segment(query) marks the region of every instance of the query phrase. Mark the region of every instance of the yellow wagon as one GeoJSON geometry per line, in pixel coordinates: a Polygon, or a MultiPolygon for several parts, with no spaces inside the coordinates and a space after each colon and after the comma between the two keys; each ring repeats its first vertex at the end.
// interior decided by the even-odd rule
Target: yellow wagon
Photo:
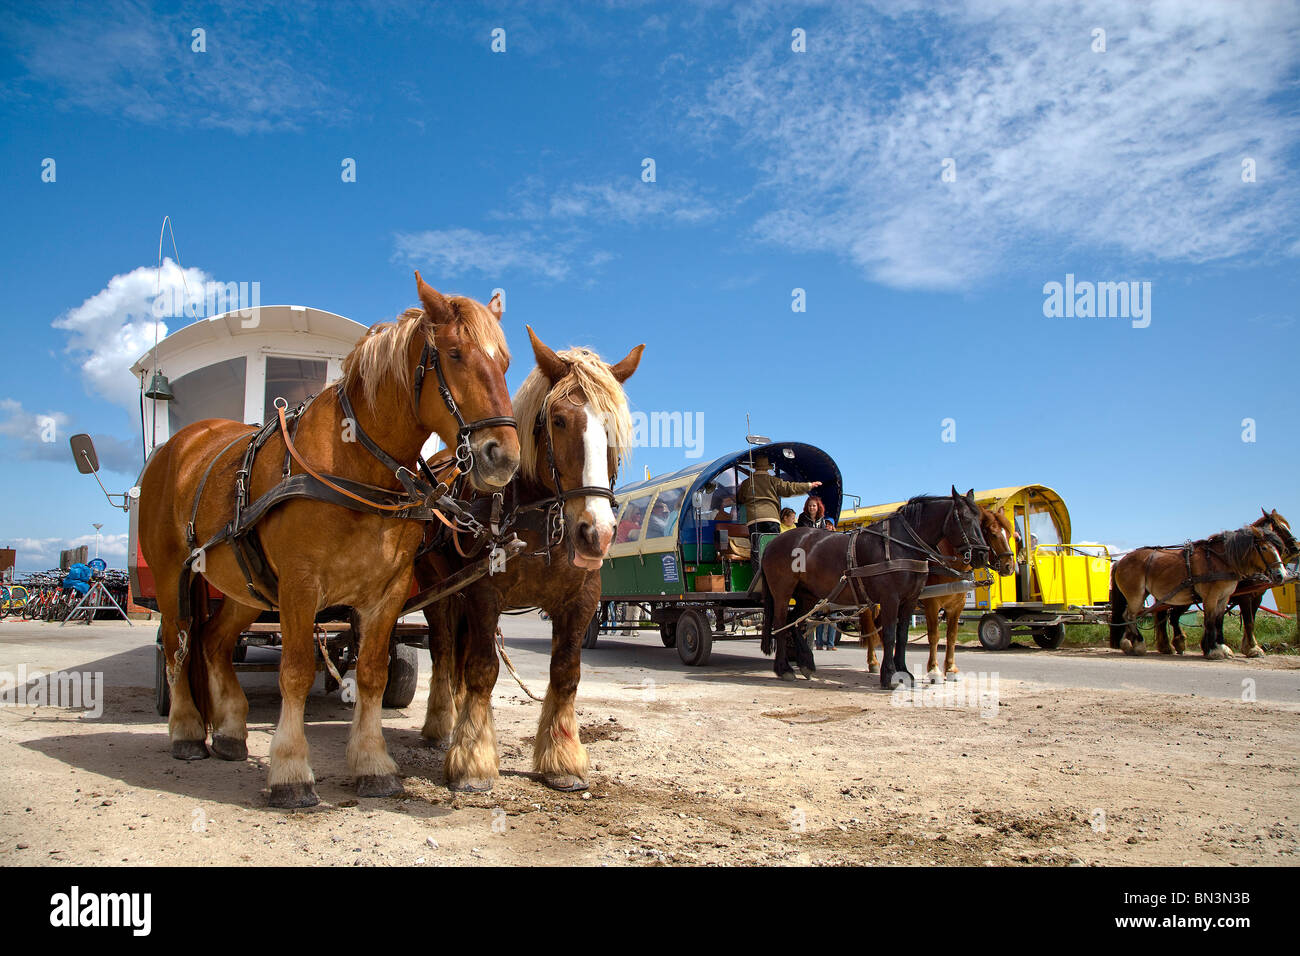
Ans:
{"type": "MultiPolygon", "coordinates": [[[[1106,620],[1111,560],[1109,549],[1101,544],[1072,542],[1071,520],[1063,497],[1053,489],[1039,483],[976,491],[976,500],[982,507],[1003,512],[1013,521],[1016,531],[1017,572],[1012,575],[987,577],[968,592],[967,611],[980,614],[979,639],[986,648],[997,650],[1008,648],[1015,632],[1029,633],[1040,646],[1053,649],[1063,641],[1065,624],[1106,620]]],[[[842,510],[839,527],[844,530],[878,521],[903,505],[903,501],[842,510]]]]}

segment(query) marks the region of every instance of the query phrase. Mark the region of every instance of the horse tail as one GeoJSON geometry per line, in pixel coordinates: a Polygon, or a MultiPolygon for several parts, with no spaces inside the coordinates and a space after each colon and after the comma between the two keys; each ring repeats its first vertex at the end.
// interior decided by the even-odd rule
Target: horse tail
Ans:
{"type": "Polygon", "coordinates": [[[1116,628],[1121,628],[1126,626],[1127,599],[1112,577],[1110,592],[1110,599],[1111,621],[1109,633],[1109,642],[1112,649],[1120,646],[1121,636],[1116,632],[1116,628]]]}
{"type": "Polygon", "coordinates": [[[763,620],[761,646],[761,650],[764,655],[769,656],[773,653],[773,636],[772,629],[775,605],[771,590],[766,584],[761,566],[759,572],[759,587],[762,593],[763,603],[763,620]]]}
{"type": "Polygon", "coordinates": [[[207,662],[202,643],[207,624],[210,618],[206,579],[200,574],[191,574],[190,597],[191,617],[188,633],[188,650],[182,665],[186,671],[192,698],[201,720],[206,729],[212,709],[212,702],[207,662]]]}

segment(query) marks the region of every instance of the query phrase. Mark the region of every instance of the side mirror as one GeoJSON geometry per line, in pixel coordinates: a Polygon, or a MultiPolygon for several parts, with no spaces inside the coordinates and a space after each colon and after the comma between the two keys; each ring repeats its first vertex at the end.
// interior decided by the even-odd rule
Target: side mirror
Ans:
{"type": "Polygon", "coordinates": [[[99,471],[99,463],[93,441],[89,434],[82,433],[71,436],[70,444],[76,465],[81,474],[93,474],[99,471]]]}

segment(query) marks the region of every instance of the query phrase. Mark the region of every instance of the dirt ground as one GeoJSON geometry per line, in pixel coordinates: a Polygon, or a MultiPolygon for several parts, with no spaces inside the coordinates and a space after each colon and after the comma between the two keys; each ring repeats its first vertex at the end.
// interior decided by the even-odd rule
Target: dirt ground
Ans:
{"type": "MultiPolygon", "coordinates": [[[[779,683],[753,647],[704,669],[603,663],[599,651],[587,654],[579,699],[582,734],[594,764],[589,792],[569,795],[549,791],[528,772],[538,709],[503,671],[494,699],[504,775],[488,795],[450,794],[443,785],[441,751],[424,746],[419,735],[428,683],[427,671],[411,707],[385,713],[386,739],[406,781],[402,798],[357,800],[343,757],[351,709],[317,687],[308,705],[308,734],[322,805],[309,811],[283,812],[267,807],[265,764],[279,703],[272,674],[250,682],[249,760],[182,763],[169,757],[165,722],[153,714],[152,649],[143,643],[119,670],[133,676],[108,689],[103,717],[90,720],[69,709],[18,707],[0,708],[0,864],[242,864],[331,865],[590,864],[933,864],[986,865],[1293,864],[1300,844],[1300,702],[1252,702],[1126,689],[1065,688],[1005,678],[976,706],[903,706],[864,672],[858,647],[843,648],[815,682],[779,683]]],[[[544,652],[512,652],[536,691],[544,687],[544,652]]],[[[1242,676],[1299,666],[1294,657],[1228,664],[1242,676]]],[[[1118,672],[1126,661],[1107,651],[1074,651],[1118,672]]]]}

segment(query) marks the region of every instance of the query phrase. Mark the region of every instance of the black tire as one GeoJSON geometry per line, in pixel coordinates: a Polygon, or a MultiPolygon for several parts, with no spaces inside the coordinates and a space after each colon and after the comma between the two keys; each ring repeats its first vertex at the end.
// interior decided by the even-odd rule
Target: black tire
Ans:
{"type": "Polygon", "coordinates": [[[701,611],[694,609],[688,609],[679,617],[676,625],[675,646],[682,661],[689,666],[702,666],[708,663],[712,647],[712,631],[707,615],[701,611]]]}
{"type": "Polygon", "coordinates": [[[677,623],[674,619],[674,621],[662,623],[659,628],[662,643],[667,648],[672,648],[676,646],[677,638],[677,623]]]}
{"type": "Polygon", "coordinates": [[[591,649],[596,646],[599,638],[599,633],[601,617],[601,608],[598,606],[591,619],[584,633],[581,643],[582,649],[591,649]]]}
{"type": "Polygon", "coordinates": [[[1056,649],[1063,643],[1065,636],[1065,626],[1062,622],[1057,624],[1033,629],[1033,639],[1038,646],[1045,649],[1056,649]]]}
{"type": "MultiPolygon", "coordinates": [[[[170,712],[170,689],[167,681],[165,652],[160,640],[155,645],[156,650],[155,659],[156,663],[155,686],[155,703],[156,713],[161,717],[168,717],[170,712]]],[[[161,636],[161,628],[159,628],[159,639],[161,636]]]]}
{"type": "Polygon", "coordinates": [[[390,654],[388,680],[382,699],[382,705],[386,708],[399,709],[408,706],[414,698],[418,682],[419,664],[419,656],[418,649],[411,645],[399,644],[394,646],[390,654]]]}
{"type": "Polygon", "coordinates": [[[248,647],[241,636],[237,641],[233,653],[233,663],[244,663],[246,660],[248,647]]]}
{"type": "Polygon", "coordinates": [[[1006,617],[998,613],[991,612],[983,615],[980,620],[978,628],[978,635],[981,645],[987,649],[998,651],[1007,649],[1010,645],[1012,640],[1011,623],[1006,617]]]}

